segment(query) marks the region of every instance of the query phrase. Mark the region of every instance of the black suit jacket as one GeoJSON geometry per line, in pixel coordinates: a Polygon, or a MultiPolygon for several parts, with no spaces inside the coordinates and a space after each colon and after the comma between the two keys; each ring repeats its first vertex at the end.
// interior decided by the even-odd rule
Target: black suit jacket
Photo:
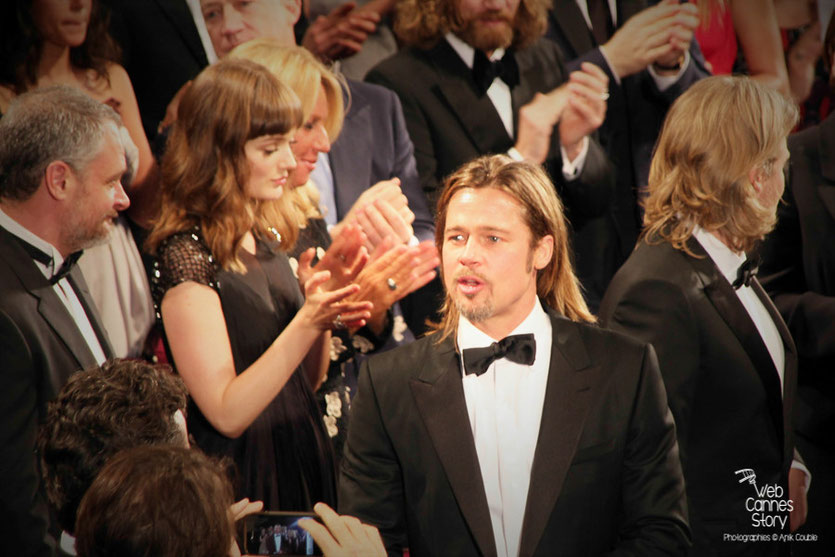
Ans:
{"type": "Polygon", "coordinates": [[[687,243],[695,258],[665,242],[653,244],[641,243],[613,279],[600,307],[600,323],[655,346],[677,430],[689,504],[694,557],[729,554],[758,556],[783,554],[791,544],[742,543],[737,546],[723,540],[723,534],[774,533],[780,528],[760,529],[752,526],[752,513],[746,509],[746,498],[756,496],[751,485],[740,483],[736,470],[754,469],[757,485],[774,484],[782,486],[787,499],[787,479],[794,446],[791,418],[796,389],[797,360],[795,346],[784,323],[756,279],[752,285],[760,294],[781,335],[785,349],[785,367],[782,395],[779,375],[755,325],[733,289],[696,239],[692,238],[687,243]]]}
{"type": "Polygon", "coordinates": [[[167,106],[179,89],[189,80],[193,78],[209,63],[191,13],[185,0],[105,0],[112,8],[111,33],[123,49],[123,64],[131,80],[136,96],[146,135],[152,143],[157,134],[157,126],[163,120],[167,106]]]}
{"type": "MultiPolygon", "coordinates": [[[[57,526],[51,524],[41,484],[40,468],[35,455],[35,440],[38,424],[44,417],[47,402],[54,398],[72,373],[97,363],[66,308],[42,273],[16,239],[0,226],[0,357],[0,479],[0,543],[20,555],[50,555],[56,545],[57,526]]],[[[99,321],[80,269],[76,265],[69,277],[107,356],[113,355],[106,335],[99,321]]]]}
{"type": "MultiPolygon", "coordinates": [[[[617,184],[610,208],[606,216],[594,220],[578,231],[575,237],[578,273],[587,289],[590,305],[596,309],[609,281],[634,248],[640,231],[639,188],[646,187],[653,148],[668,109],[674,100],[696,81],[709,75],[695,40],[691,41],[691,62],[677,82],[661,92],[647,69],[626,77],[618,83],[595,40],[575,0],[553,0],[546,37],[556,42],[563,53],[568,71],[577,70],[582,62],[591,62],[604,70],[609,78],[609,96],[606,118],[599,131],[600,141],[616,169],[617,184]]],[[[654,2],[643,0],[617,0],[617,21],[619,26],[654,2]]]]}
{"type": "MultiPolygon", "coordinates": [[[[683,485],[673,425],[652,348],[612,332],[571,322],[551,312],[553,344],[538,442],[533,462],[519,555],[599,555],[611,550],[613,555],[682,555],[688,542],[683,485]]],[[[463,392],[459,357],[450,338],[438,345],[432,336],[365,361],[353,406],[340,483],[340,510],[379,527],[389,553],[397,556],[407,546],[411,555],[496,555],[491,520],[463,392]]]]}
{"type": "Polygon", "coordinates": [[[835,318],[835,203],[835,115],[831,115],[820,124],[790,137],[788,142],[790,153],[790,179],[778,210],[778,224],[762,246],[763,263],[760,269],[763,285],[773,297],[797,344],[800,361],[798,412],[796,430],[818,443],[835,449],[835,438],[832,434],[835,421],[835,318]]]}
{"type": "MultiPolygon", "coordinates": [[[[415,151],[415,156],[423,190],[434,212],[443,179],[463,164],[481,155],[507,152],[516,142],[509,135],[488,95],[479,93],[471,71],[445,39],[432,48],[427,50],[411,47],[403,49],[371,70],[365,79],[393,89],[399,96],[415,151]]],[[[601,148],[592,139],[584,168],[578,179],[567,183],[562,176],[558,134],[554,132],[546,165],[575,225],[581,220],[602,214],[608,205],[614,178],[612,170],[601,148]]],[[[520,108],[531,100],[536,93],[550,91],[565,81],[566,75],[557,46],[542,38],[530,47],[516,53],[520,74],[520,84],[511,90],[514,122],[520,108]]]]}

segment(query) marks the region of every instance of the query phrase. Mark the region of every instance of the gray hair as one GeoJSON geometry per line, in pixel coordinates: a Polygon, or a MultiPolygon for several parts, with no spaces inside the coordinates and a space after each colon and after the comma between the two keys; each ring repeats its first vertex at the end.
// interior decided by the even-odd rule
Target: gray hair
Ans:
{"type": "Polygon", "coordinates": [[[90,97],[76,88],[64,85],[57,85],[33,90],[17,97],[11,104],[8,111],[0,121],[0,200],[24,201],[32,196],[38,188],[48,165],[55,161],[62,161],[78,172],[82,172],[99,151],[107,124],[112,123],[118,127],[122,125],[121,118],[111,107],[90,97]]]}

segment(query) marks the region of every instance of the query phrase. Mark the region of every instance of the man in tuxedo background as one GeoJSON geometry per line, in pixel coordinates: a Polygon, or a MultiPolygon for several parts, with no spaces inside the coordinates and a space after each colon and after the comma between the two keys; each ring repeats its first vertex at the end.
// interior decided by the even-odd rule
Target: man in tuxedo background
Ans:
{"type": "Polygon", "coordinates": [[[652,347],[591,325],[594,320],[583,300],[570,263],[567,226],[553,185],[540,166],[497,155],[477,158],[449,177],[438,205],[436,241],[441,253],[446,298],[442,321],[435,334],[365,361],[354,401],[340,480],[340,506],[345,511],[379,528],[390,555],[400,555],[407,546],[411,555],[598,555],[602,554],[679,555],[686,551],[689,535],[685,510],[684,487],[673,423],[652,347]]]}
{"type": "Polygon", "coordinates": [[[599,131],[600,142],[616,169],[617,182],[611,205],[605,215],[587,223],[575,236],[578,274],[583,277],[589,303],[595,311],[611,278],[635,247],[640,229],[639,200],[646,185],[652,151],[666,113],[672,102],[693,83],[709,75],[692,33],[700,23],[695,4],[664,0],[651,8],[652,0],[551,0],[546,37],[560,45],[569,72],[587,62],[599,65],[609,78],[610,95],[606,117],[599,131]]]}
{"type": "Polygon", "coordinates": [[[783,171],[789,156],[785,139],[797,121],[797,107],[773,88],[746,77],[714,76],[694,84],[671,108],[661,133],[651,167],[642,241],[612,280],[600,307],[601,324],[654,345],[676,425],[687,489],[689,518],[693,534],[692,556],[727,555],[760,557],[790,555],[791,544],[777,537],[795,530],[805,519],[807,476],[794,448],[793,416],[797,387],[797,349],[783,320],[752,272],[748,254],[773,227],[784,186],[783,171]],[[768,534],[764,539],[747,543],[735,535],[768,534]],[[753,469],[758,492],[740,475],[753,469]]]}
{"type": "Polygon", "coordinates": [[[78,90],[61,85],[29,92],[16,99],[0,122],[0,292],[0,455],[0,538],[5,546],[23,550],[22,555],[51,555],[56,532],[49,520],[35,454],[36,427],[45,415],[46,406],[73,372],[100,363],[112,355],[107,336],[101,325],[81,272],[74,264],[82,250],[106,239],[117,213],[130,205],[120,180],[127,170],[125,134],[120,132],[121,120],[113,109],[78,90]]]}
{"type": "Polygon", "coordinates": [[[585,64],[569,75],[557,46],[542,37],[546,29],[548,0],[452,0],[448,2],[425,2],[405,0],[399,4],[394,28],[405,47],[370,71],[365,80],[392,88],[401,99],[423,189],[433,210],[444,178],[464,163],[484,154],[505,153],[518,160],[544,163],[566,208],[566,215],[576,231],[587,220],[605,213],[614,185],[614,174],[607,158],[595,139],[590,137],[605,118],[608,80],[603,70],[592,64],[585,64]]]}

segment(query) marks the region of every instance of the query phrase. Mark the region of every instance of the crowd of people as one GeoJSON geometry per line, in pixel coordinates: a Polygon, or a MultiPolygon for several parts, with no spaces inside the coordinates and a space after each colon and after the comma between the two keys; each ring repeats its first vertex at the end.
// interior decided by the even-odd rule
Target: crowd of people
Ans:
{"type": "Polygon", "coordinates": [[[0,470],[0,536],[13,554],[39,556],[215,556],[320,551],[325,555],[666,555],[811,556],[835,553],[828,524],[835,513],[835,386],[829,375],[835,360],[835,183],[835,117],[822,113],[814,77],[834,84],[835,28],[817,2],[766,0],[753,18],[742,17],[749,0],[364,0],[13,0],[0,7],[0,470]],[[270,523],[263,511],[309,513],[296,530],[270,523]]]}

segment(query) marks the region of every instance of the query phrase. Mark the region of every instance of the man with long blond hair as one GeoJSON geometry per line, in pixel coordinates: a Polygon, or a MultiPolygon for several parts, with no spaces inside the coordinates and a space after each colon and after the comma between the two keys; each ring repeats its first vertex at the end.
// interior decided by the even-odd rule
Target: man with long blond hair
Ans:
{"type": "Polygon", "coordinates": [[[498,155],[475,159],[450,176],[439,200],[436,241],[441,253],[446,302],[436,334],[368,360],[363,366],[349,430],[340,483],[341,510],[378,527],[390,554],[400,554],[407,546],[411,555],[599,555],[620,550],[635,555],[681,555],[688,544],[684,491],[674,427],[652,347],[594,326],[570,264],[567,229],[561,204],[548,177],[539,166],[498,155]]]}
{"type": "Polygon", "coordinates": [[[797,121],[797,108],[777,91],[746,77],[710,77],[694,85],[673,104],[661,133],[651,167],[642,241],[614,278],[601,304],[600,319],[604,324],[655,346],[677,430],[687,491],[694,545],[691,555],[786,555],[790,545],[779,540],[777,534],[787,534],[803,523],[805,511],[805,475],[799,462],[793,463],[792,409],[796,392],[797,354],[787,328],[759,283],[747,255],[773,226],[784,183],[783,169],[789,157],[785,139],[797,121]],[[767,534],[750,544],[748,534],[767,534]]]}

